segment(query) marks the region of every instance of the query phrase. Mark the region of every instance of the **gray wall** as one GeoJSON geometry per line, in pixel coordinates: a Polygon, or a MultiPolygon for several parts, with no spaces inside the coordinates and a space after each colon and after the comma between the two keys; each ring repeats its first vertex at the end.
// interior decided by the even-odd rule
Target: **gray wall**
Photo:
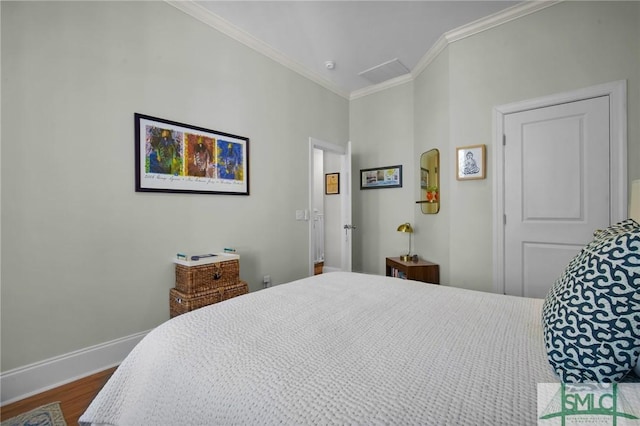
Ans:
{"type": "Polygon", "coordinates": [[[351,102],[350,132],[359,167],[399,161],[414,174],[405,173],[405,187],[401,190],[356,191],[356,208],[363,226],[354,245],[360,271],[382,274],[384,257],[396,255],[403,246],[394,228],[407,218],[415,224],[416,253],[441,265],[441,282],[455,286],[493,292],[492,224],[494,155],[492,125],[492,111],[495,106],[624,79],[628,84],[628,163],[629,181],[640,178],[640,2],[571,2],[562,3],[452,43],[410,84],[351,102]],[[421,152],[438,147],[441,155],[441,212],[436,215],[423,215],[415,202],[419,197],[417,166],[421,152]],[[477,144],[487,144],[487,179],[461,182],[455,179],[455,147],[477,144]],[[398,119],[398,114],[413,114],[414,145],[404,145],[404,138],[411,135],[409,118],[398,119]]]}
{"type": "MultiPolygon", "coordinates": [[[[415,80],[414,112],[415,116],[415,139],[413,161],[418,162],[422,153],[434,148],[439,150],[440,158],[440,210],[438,214],[423,215],[418,205],[414,206],[416,235],[416,248],[421,257],[440,264],[440,277],[441,283],[449,283],[449,260],[450,216],[452,212],[451,197],[451,179],[455,179],[454,155],[449,142],[450,137],[449,62],[449,49],[445,49],[434,60],[415,80]]],[[[413,180],[416,184],[414,188],[414,196],[416,200],[420,199],[419,175],[415,175],[413,180]]]]}
{"type": "Polygon", "coordinates": [[[638,178],[640,174],[639,90],[640,86],[640,2],[564,2],[523,18],[454,43],[450,47],[450,154],[458,146],[486,143],[488,147],[487,180],[468,182],[451,180],[451,204],[449,249],[450,253],[450,281],[452,285],[488,291],[493,290],[492,253],[492,182],[495,157],[492,145],[492,110],[494,106],[623,79],[628,79],[629,155],[629,178],[638,178]]]}
{"type": "Polygon", "coordinates": [[[271,274],[274,285],[307,275],[308,231],[306,222],[295,222],[294,210],[307,207],[308,136],[337,143],[353,141],[354,199],[354,270],[383,274],[385,256],[396,256],[407,250],[407,236],[395,230],[404,221],[415,223],[414,252],[441,264],[442,283],[463,287],[492,291],[492,110],[494,106],[622,79],[628,80],[629,179],[640,179],[640,2],[564,2],[449,45],[413,82],[348,102],[163,3],[155,2],[1,2],[2,82],[2,139],[1,176],[2,372],[31,363],[152,328],[168,318],[168,290],[173,284],[171,258],[178,249],[209,250],[234,245],[241,255],[241,276],[257,291],[264,274],[271,274]],[[141,194],[133,191],[133,116],[134,111],[251,137],[251,196],[141,194]],[[422,215],[416,202],[419,195],[417,167],[420,153],[432,148],[441,149],[442,205],[439,215],[422,215]],[[453,162],[454,147],[481,143],[488,144],[488,179],[464,182],[455,181],[453,162]],[[403,164],[405,185],[399,189],[359,190],[358,169],[403,164]]]}
{"type": "Polygon", "coordinates": [[[178,250],[210,251],[235,246],[241,256],[240,275],[254,291],[262,287],[262,275],[270,274],[274,285],[308,275],[308,222],[295,221],[295,210],[308,208],[308,136],[341,144],[348,140],[348,101],[225,36],[163,2],[2,2],[2,291],[1,322],[3,371],[149,329],[168,319],[168,290],[174,285],[171,259],[178,250]],[[135,193],[134,188],[133,112],[138,112],[250,138],[250,196],[135,193]]]}
{"type": "Polygon", "coordinates": [[[409,245],[408,234],[396,232],[400,224],[414,221],[414,168],[416,164],[413,153],[413,83],[407,83],[352,101],[350,109],[350,127],[352,146],[352,165],[354,180],[352,220],[357,229],[353,231],[353,270],[377,274],[385,274],[385,257],[406,254],[409,245]],[[360,190],[360,169],[403,165],[403,188],[384,188],[360,190]]]}

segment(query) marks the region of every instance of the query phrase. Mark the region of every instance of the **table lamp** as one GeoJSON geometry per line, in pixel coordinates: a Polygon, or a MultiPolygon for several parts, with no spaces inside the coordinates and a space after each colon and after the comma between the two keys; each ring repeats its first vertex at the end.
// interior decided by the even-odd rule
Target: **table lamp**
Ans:
{"type": "Polygon", "coordinates": [[[400,225],[397,229],[398,232],[409,233],[409,249],[407,254],[405,255],[401,255],[400,258],[403,261],[407,261],[411,260],[411,235],[413,232],[413,230],[410,224],[411,223],[405,223],[400,225]]]}

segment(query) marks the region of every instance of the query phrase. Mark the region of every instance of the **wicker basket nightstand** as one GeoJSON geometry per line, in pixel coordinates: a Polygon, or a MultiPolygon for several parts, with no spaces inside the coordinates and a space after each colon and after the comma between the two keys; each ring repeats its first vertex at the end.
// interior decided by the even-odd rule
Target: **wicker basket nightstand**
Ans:
{"type": "Polygon", "coordinates": [[[234,285],[218,288],[211,291],[207,291],[193,294],[186,294],[174,288],[170,290],[170,317],[172,318],[181,314],[213,304],[248,293],[248,284],[244,281],[239,281],[234,285]]]}
{"type": "Polygon", "coordinates": [[[239,255],[225,253],[206,258],[205,260],[192,262],[180,260],[175,260],[175,287],[170,290],[170,318],[190,311],[248,293],[248,284],[239,279],[239,255]]]}

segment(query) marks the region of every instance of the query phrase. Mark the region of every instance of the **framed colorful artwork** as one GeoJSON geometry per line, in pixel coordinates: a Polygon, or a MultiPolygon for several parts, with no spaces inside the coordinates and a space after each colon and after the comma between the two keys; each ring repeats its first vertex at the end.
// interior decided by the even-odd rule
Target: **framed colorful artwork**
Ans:
{"type": "Polygon", "coordinates": [[[402,187],[402,165],[397,165],[395,166],[391,166],[363,169],[360,170],[361,177],[360,184],[360,189],[389,188],[393,188],[402,187]]]}
{"type": "Polygon", "coordinates": [[[172,121],[135,113],[135,175],[137,192],[161,192],[215,194],[249,195],[249,138],[172,121]]]}

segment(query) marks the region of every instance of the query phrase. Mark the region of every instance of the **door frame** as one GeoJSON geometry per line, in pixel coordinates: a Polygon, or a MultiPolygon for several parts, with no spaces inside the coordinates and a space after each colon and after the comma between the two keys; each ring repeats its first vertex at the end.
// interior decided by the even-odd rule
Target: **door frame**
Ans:
{"type": "Polygon", "coordinates": [[[497,106],[493,110],[493,145],[495,152],[494,156],[493,191],[493,259],[494,292],[501,294],[505,294],[504,269],[504,168],[504,123],[506,115],[546,107],[604,96],[609,96],[610,128],[610,220],[614,223],[624,220],[628,216],[627,209],[627,117],[626,80],[620,80],[573,91],[497,106]]]}
{"type": "MultiPolygon", "coordinates": [[[[315,170],[314,153],[314,149],[316,149],[337,154],[344,158],[341,162],[340,195],[341,205],[341,221],[345,221],[345,214],[350,217],[346,219],[350,222],[351,210],[351,175],[350,164],[345,164],[344,157],[351,155],[350,142],[343,146],[309,137],[309,150],[308,203],[309,212],[313,212],[315,170]]],[[[314,275],[314,261],[315,235],[313,227],[313,222],[309,219],[309,267],[308,272],[310,277],[314,275]]],[[[342,267],[351,272],[351,235],[348,242],[342,241],[341,245],[342,249],[342,267]]]]}

